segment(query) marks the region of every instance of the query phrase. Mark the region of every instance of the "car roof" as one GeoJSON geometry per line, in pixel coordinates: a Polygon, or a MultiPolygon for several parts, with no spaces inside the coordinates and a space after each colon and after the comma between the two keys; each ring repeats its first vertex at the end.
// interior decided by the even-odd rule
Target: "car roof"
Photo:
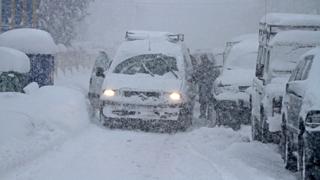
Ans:
{"type": "Polygon", "coordinates": [[[30,71],[30,61],[26,54],[18,50],[10,48],[4,47],[0,47],[0,75],[2,71],[3,72],[7,72],[12,71],[22,73],[26,73],[30,71]]]}
{"type": "Polygon", "coordinates": [[[320,15],[301,14],[285,13],[270,13],[261,18],[260,23],[265,23],[270,25],[279,26],[320,26],[320,15]]]}
{"type": "Polygon", "coordinates": [[[274,46],[302,46],[300,45],[307,46],[320,46],[320,31],[316,31],[296,30],[290,30],[288,31],[283,31],[278,33],[271,41],[269,45],[274,46]]]}

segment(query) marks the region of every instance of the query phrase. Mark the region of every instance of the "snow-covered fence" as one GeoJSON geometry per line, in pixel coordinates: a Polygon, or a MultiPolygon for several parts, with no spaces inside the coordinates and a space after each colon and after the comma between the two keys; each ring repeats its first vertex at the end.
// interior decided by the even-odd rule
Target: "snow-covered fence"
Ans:
{"type": "Polygon", "coordinates": [[[85,49],[87,48],[77,47],[78,48],[72,47],[65,47],[61,45],[59,45],[59,50],[57,54],[55,55],[56,59],[56,74],[59,72],[64,72],[62,73],[78,71],[82,69],[90,70],[91,69],[98,54],[99,50],[85,49]]]}

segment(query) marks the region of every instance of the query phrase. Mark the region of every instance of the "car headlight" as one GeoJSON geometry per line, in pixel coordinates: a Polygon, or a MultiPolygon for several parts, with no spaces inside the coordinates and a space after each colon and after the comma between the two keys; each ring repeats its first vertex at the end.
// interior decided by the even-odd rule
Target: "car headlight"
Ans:
{"type": "Polygon", "coordinates": [[[115,96],[116,92],[115,91],[110,89],[106,89],[103,94],[105,94],[103,95],[107,97],[111,97],[115,96]]]}
{"type": "Polygon", "coordinates": [[[181,95],[179,93],[175,92],[174,92],[170,94],[170,99],[176,101],[182,100],[181,99],[181,95]]]}

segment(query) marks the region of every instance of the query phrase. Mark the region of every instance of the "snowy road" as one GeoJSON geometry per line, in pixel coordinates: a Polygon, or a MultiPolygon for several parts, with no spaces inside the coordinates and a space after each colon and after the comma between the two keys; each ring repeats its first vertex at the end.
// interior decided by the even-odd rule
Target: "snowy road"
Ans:
{"type": "Polygon", "coordinates": [[[276,147],[268,145],[257,143],[248,142],[248,138],[244,132],[235,132],[229,129],[221,128],[202,128],[185,133],[180,133],[172,135],[137,132],[132,131],[110,130],[99,127],[95,125],[90,125],[90,127],[76,137],[69,140],[62,145],[56,147],[50,152],[13,172],[4,178],[8,180],[51,180],[90,179],[94,180],[111,179],[135,179],[139,180],[148,179],[204,179],[227,180],[273,180],[290,180],[295,178],[283,169],[280,157],[275,151],[276,147]]]}
{"type": "MultiPolygon", "coordinates": [[[[94,124],[87,125],[82,121],[87,121],[85,115],[77,112],[76,116],[51,116],[50,122],[57,118],[61,118],[61,122],[67,121],[69,126],[78,124],[76,133],[60,133],[61,128],[56,128],[50,124],[51,130],[43,134],[42,131],[35,134],[43,138],[33,138],[32,134],[26,134],[26,138],[29,138],[33,145],[26,146],[18,141],[14,147],[23,147],[14,149],[0,148],[0,159],[5,162],[0,162],[0,180],[71,180],[75,179],[82,180],[103,180],[107,179],[116,180],[130,179],[143,180],[157,179],[162,180],[193,180],[269,180],[295,180],[294,175],[284,169],[281,158],[277,151],[277,146],[249,141],[250,127],[245,127],[236,132],[228,128],[205,128],[197,118],[194,119],[195,127],[188,132],[173,134],[161,134],[122,130],[110,130],[94,124]],[[78,123],[74,120],[68,121],[67,117],[77,119],[78,123]],[[44,142],[46,151],[41,151],[44,142]],[[65,138],[55,138],[56,136],[65,138]]],[[[71,89],[79,92],[86,93],[89,72],[67,77],[63,81],[58,79],[58,85],[69,88],[70,92],[65,89],[53,88],[54,92],[44,89],[42,94],[50,93],[56,100],[60,93],[65,95],[50,106],[60,106],[72,110],[83,111],[85,107],[78,109],[72,101],[79,99],[76,104],[81,104],[81,97],[75,96],[68,101],[64,96],[70,97],[71,89]],[[65,98],[69,103],[63,102],[65,98]]],[[[64,113],[64,109],[48,108],[55,111],[64,113]]],[[[17,106],[13,103],[13,107],[17,106]]]]}

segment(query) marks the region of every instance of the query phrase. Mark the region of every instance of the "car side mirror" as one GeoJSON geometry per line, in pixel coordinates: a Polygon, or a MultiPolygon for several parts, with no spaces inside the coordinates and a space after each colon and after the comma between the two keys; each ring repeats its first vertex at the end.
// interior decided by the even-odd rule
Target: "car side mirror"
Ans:
{"type": "Polygon", "coordinates": [[[104,71],[105,70],[101,67],[97,67],[96,72],[96,76],[99,77],[105,78],[104,71]]]}

